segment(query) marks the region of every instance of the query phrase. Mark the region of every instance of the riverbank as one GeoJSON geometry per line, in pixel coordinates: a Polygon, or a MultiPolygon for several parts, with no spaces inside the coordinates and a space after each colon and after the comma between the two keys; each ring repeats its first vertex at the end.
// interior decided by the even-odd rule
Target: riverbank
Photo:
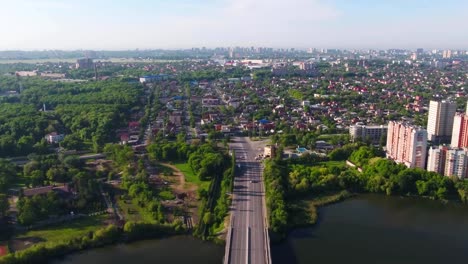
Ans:
{"type": "Polygon", "coordinates": [[[290,228],[293,229],[295,228],[311,226],[317,223],[318,219],[318,208],[324,206],[342,201],[346,199],[355,195],[345,190],[337,193],[331,193],[327,194],[302,197],[299,199],[293,201],[290,207],[291,220],[291,224],[290,228]]]}
{"type": "Polygon", "coordinates": [[[275,233],[270,231],[270,238],[271,242],[276,243],[282,242],[288,235],[291,232],[295,229],[300,228],[310,227],[316,224],[319,218],[318,209],[321,207],[343,201],[348,198],[357,195],[346,190],[342,190],[342,191],[317,195],[309,195],[300,197],[290,201],[288,207],[289,216],[288,227],[286,232],[282,234],[275,233]]]}
{"type": "Polygon", "coordinates": [[[97,248],[120,243],[126,243],[141,240],[164,237],[183,234],[186,232],[181,223],[177,222],[173,224],[163,224],[143,223],[127,222],[123,228],[111,225],[95,231],[91,231],[80,237],[76,237],[65,240],[35,245],[23,250],[8,254],[0,258],[0,264],[41,263],[45,263],[53,259],[88,249],[97,248]]]}

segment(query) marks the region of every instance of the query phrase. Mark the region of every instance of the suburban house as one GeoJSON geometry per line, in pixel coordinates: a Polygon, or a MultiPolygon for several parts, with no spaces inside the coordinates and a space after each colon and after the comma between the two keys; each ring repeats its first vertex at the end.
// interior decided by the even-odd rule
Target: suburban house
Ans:
{"type": "Polygon", "coordinates": [[[61,142],[64,138],[64,134],[58,134],[57,132],[53,132],[51,133],[46,135],[45,137],[46,141],[50,144],[57,143],[61,142]]]}

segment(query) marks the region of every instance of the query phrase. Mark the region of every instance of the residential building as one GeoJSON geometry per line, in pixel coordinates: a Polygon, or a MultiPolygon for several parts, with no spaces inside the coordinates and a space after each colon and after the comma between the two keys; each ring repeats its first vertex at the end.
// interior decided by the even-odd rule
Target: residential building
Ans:
{"type": "Polygon", "coordinates": [[[444,50],[443,53],[443,58],[451,58],[452,54],[452,51],[450,50],[444,50]]]}
{"type": "Polygon", "coordinates": [[[300,70],[310,71],[311,70],[315,70],[316,67],[315,64],[306,62],[301,62],[299,65],[300,70]]]}
{"type": "Polygon", "coordinates": [[[44,72],[40,73],[41,78],[42,77],[49,78],[64,78],[67,76],[63,73],[57,73],[47,72],[44,72]]]}
{"type": "Polygon", "coordinates": [[[22,189],[23,195],[26,197],[32,197],[38,195],[46,195],[51,192],[55,192],[59,197],[67,199],[73,198],[74,193],[76,196],[76,193],[71,187],[69,184],[65,184],[61,185],[52,185],[33,188],[26,188],[22,189]]]}
{"type": "Polygon", "coordinates": [[[36,71],[16,71],[15,73],[17,76],[24,77],[37,76],[38,74],[38,72],[36,71]]]}
{"type": "Polygon", "coordinates": [[[92,59],[88,58],[81,58],[83,59],[78,59],[76,63],[76,68],[79,69],[92,69],[94,68],[94,64],[92,59]]]}
{"type": "Polygon", "coordinates": [[[452,133],[451,146],[455,148],[464,148],[468,147],[468,115],[466,114],[456,114],[453,120],[453,128],[452,133]]]}
{"type": "Polygon", "coordinates": [[[64,138],[64,134],[59,134],[55,132],[50,133],[45,136],[46,141],[50,144],[54,143],[58,143],[62,141],[64,138]]]}
{"type": "Polygon", "coordinates": [[[361,125],[355,124],[357,125],[351,125],[349,128],[350,137],[353,142],[357,140],[362,140],[364,141],[369,140],[374,144],[379,144],[379,143],[382,138],[382,137],[386,136],[388,129],[388,127],[383,125],[371,125],[369,126],[365,125],[361,125]]]}
{"type": "Polygon", "coordinates": [[[461,179],[466,178],[468,173],[468,149],[453,148],[446,146],[437,146],[429,149],[428,155],[427,170],[429,171],[436,172],[442,175],[449,176],[455,176],[461,179]]]}
{"type": "Polygon", "coordinates": [[[169,121],[177,126],[181,126],[182,122],[182,113],[180,112],[173,112],[169,117],[169,121]]]}
{"type": "Polygon", "coordinates": [[[410,168],[420,168],[425,169],[427,148],[427,130],[423,129],[423,128],[407,124],[403,122],[390,121],[388,125],[386,152],[386,157],[395,161],[395,162],[404,164],[410,168]]]}
{"type": "Polygon", "coordinates": [[[444,100],[442,101],[432,101],[431,99],[429,106],[429,112],[427,126],[428,140],[434,142],[438,143],[443,142],[448,142],[452,134],[453,122],[456,110],[456,103],[454,102],[444,100]]]}
{"type": "Polygon", "coordinates": [[[265,158],[270,157],[274,157],[276,154],[276,146],[274,145],[268,145],[264,147],[264,154],[263,154],[265,158]]]}
{"type": "Polygon", "coordinates": [[[163,74],[160,74],[156,75],[151,75],[143,76],[139,78],[140,83],[150,83],[167,80],[169,77],[169,75],[163,74]]]}
{"type": "Polygon", "coordinates": [[[466,149],[452,149],[447,151],[446,158],[445,170],[444,175],[447,176],[455,176],[461,179],[465,178],[467,177],[468,161],[468,150],[466,149]]]}
{"type": "Polygon", "coordinates": [[[427,170],[428,171],[430,171],[438,173],[444,175],[445,171],[446,157],[447,152],[450,148],[451,147],[443,146],[437,146],[429,149],[428,153],[427,170]]]}

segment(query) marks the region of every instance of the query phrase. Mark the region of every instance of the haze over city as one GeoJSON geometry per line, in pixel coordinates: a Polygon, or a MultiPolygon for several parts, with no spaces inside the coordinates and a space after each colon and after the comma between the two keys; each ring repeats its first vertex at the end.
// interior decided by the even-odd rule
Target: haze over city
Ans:
{"type": "Polygon", "coordinates": [[[12,1],[0,0],[0,24],[9,26],[0,26],[0,50],[73,49],[104,49],[108,50],[165,48],[172,49],[197,47],[238,46],[259,46],[304,48],[313,47],[344,48],[393,48],[462,49],[468,47],[468,34],[463,33],[463,26],[468,24],[468,2],[460,0],[434,1],[434,0],[395,1],[301,0],[228,0],[216,1],[212,0],[154,1],[143,0],[127,1],[98,1],[20,0],[12,1]]]}

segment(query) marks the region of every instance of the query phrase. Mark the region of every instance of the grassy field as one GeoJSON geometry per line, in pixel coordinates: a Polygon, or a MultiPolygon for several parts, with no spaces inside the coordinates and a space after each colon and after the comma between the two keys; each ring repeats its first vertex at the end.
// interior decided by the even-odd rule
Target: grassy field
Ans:
{"type": "Polygon", "coordinates": [[[139,213],[142,211],[138,206],[134,204],[132,200],[129,200],[126,202],[120,199],[119,199],[117,203],[126,221],[131,221],[140,222],[142,221],[149,222],[153,221],[152,217],[147,214],[143,213],[139,213]]]}
{"type": "Polygon", "coordinates": [[[94,231],[104,226],[104,220],[109,216],[105,215],[98,215],[100,216],[85,217],[85,218],[72,221],[44,228],[44,229],[28,231],[17,236],[16,238],[21,239],[33,238],[36,240],[43,241],[42,243],[54,242],[63,241],[67,241],[73,238],[80,237],[85,235],[91,231],[94,231]]]}
{"type": "Polygon", "coordinates": [[[190,167],[188,163],[177,163],[173,165],[176,167],[184,174],[186,182],[192,183],[196,184],[199,188],[206,189],[206,191],[209,187],[210,181],[201,181],[194,173],[190,167]]]}

